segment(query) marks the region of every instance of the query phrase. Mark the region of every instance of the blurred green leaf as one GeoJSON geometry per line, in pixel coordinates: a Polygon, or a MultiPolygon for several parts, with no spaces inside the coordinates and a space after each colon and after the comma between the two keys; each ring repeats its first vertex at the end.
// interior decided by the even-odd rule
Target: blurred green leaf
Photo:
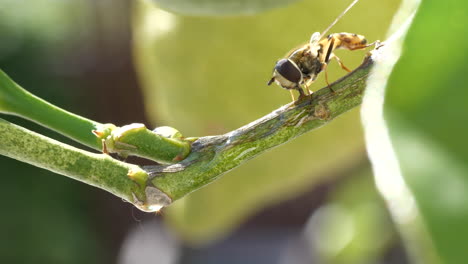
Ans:
{"type": "MultiPolygon", "coordinates": [[[[101,263],[107,249],[99,241],[99,234],[91,227],[92,213],[89,199],[83,198],[83,194],[87,194],[86,186],[77,184],[64,177],[58,177],[51,172],[40,170],[32,166],[26,166],[18,161],[0,156],[0,168],[5,172],[13,172],[15,177],[4,177],[0,194],[0,206],[5,209],[1,219],[2,237],[0,241],[0,258],[3,263],[76,263],[101,263]],[[41,180],[34,180],[31,175],[41,180]]],[[[6,173],[2,173],[2,176],[7,176],[6,173]]]]}
{"type": "MultiPolygon", "coordinates": [[[[321,226],[317,226],[318,232],[311,234],[316,236],[319,253],[326,259],[325,263],[343,264],[362,263],[373,263],[377,261],[390,246],[393,246],[395,238],[395,231],[390,216],[386,210],[383,201],[379,197],[374,184],[370,167],[362,170],[343,182],[341,182],[333,192],[329,194],[331,199],[323,208],[339,208],[346,216],[346,217],[324,221],[321,226]],[[347,231],[339,233],[340,227],[346,220],[350,223],[347,231]],[[343,236],[347,238],[345,243],[327,243],[327,241],[336,240],[344,240],[343,236]]],[[[320,208],[318,212],[320,215],[320,208]]]]}
{"type": "MultiPolygon", "coordinates": [[[[414,212],[419,212],[421,220],[442,263],[466,263],[468,238],[468,142],[465,138],[468,134],[468,107],[466,101],[468,97],[466,66],[468,55],[466,48],[468,37],[468,29],[465,25],[468,18],[468,2],[449,0],[447,1],[422,1],[403,46],[403,53],[394,70],[388,83],[385,110],[391,138],[405,183],[409,187],[410,199],[406,199],[406,204],[391,203],[401,198],[401,193],[392,186],[395,181],[399,181],[397,175],[392,175],[393,179],[386,179],[387,185],[380,185],[381,191],[386,194],[394,214],[400,216],[402,212],[412,220],[414,212]],[[416,208],[412,209],[411,200],[414,199],[416,208]],[[389,196],[393,189],[395,196],[389,196]]],[[[419,252],[419,256],[428,255],[430,251],[419,252]]],[[[385,165],[378,163],[383,160],[376,160],[376,166],[385,165]]]]}
{"type": "MultiPolygon", "coordinates": [[[[225,133],[244,125],[268,113],[279,106],[290,102],[289,92],[274,86],[267,86],[275,61],[280,58],[290,49],[308,40],[313,32],[324,29],[350,3],[338,1],[332,3],[305,1],[300,4],[255,16],[219,18],[204,18],[177,16],[141,2],[135,9],[134,32],[135,55],[139,77],[144,89],[147,111],[152,120],[157,120],[159,125],[171,125],[187,136],[202,136],[225,133]]],[[[263,207],[290,198],[311,187],[324,178],[353,165],[362,159],[363,140],[357,111],[351,111],[324,127],[260,156],[168,208],[165,214],[186,239],[196,242],[200,242],[219,237],[234,228],[248,216],[263,207]]],[[[365,34],[369,40],[382,39],[392,14],[396,7],[395,1],[369,1],[364,5],[355,7],[333,30],[337,32],[346,31],[365,34]],[[385,5],[385,12],[372,18],[362,17],[369,8],[376,9],[385,5]],[[370,19],[375,23],[362,23],[370,19]]],[[[361,51],[345,52],[337,51],[351,69],[360,64],[365,54],[361,51]]],[[[330,64],[330,80],[334,80],[346,73],[335,64],[330,64]]],[[[310,88],[315,90],[325,85],[321,75],[318,81],[310,88]]]]}
{"type": "Polygon", "coordinates": [[[152,0],[159,7],[168,11],[186,15],[218,16],[227,15],[252,15],[264,11],[288,5],[300,0],[152,0]]]}
{"type": "MultiPolygon", "coordinates": [[[[0,222],[0,263],[15,263],[103,263],[110,259],[110,249],[104,240],[106,231],[96,231],[96,196],[88,186],[74,182],[68,178],[58,176],[54,173],[6,157],[0,156],[0,166],[2,179],[0,195],[0,206],[2,210],[0,222]]],[[[2,69],[6,69],[23,85],[39,96],[55,103],[76,109],[83,95],[83,86],[90,84],[86,80],[70,79],[70,71],[66,77],[57,72],[56,63],[65,61],[66,66],[61,65],[61,70],[66,71],[73,67],[77,68],[80,63],[74,60],[70,64],[70,50],[75,54],[91,40],[93,22],[89,17],[97,11],[91,7],[90,1],[60,1],[50,0],[18,1],[0,0],[0,63],[2,69]]],[[[1,117],[46,136],[71,143],[59,135],[26,120],[8,116],[1,117]]],[[[90,115],[94,110],[86,109],[90,115]]]]}
{"type": "Polygon", "coordinates": [[[43,49],[43,60],[49,59],[49,57],[59,57],[68,51],[65,49],[75,41],[91,38],[92,32],[90,28],[92,25],[92,18],[93,11],[90,3],[82,1],[62,1],[46,0],[24,1],[14,1],[0,0],[0,33],[2,37],[0,44],[0,58],[17,49],[33,45],[29,42],[34,42],[34,49],[39,47],[43,49]],[[72,10],[74,12],[66,12],[72,10]]]}

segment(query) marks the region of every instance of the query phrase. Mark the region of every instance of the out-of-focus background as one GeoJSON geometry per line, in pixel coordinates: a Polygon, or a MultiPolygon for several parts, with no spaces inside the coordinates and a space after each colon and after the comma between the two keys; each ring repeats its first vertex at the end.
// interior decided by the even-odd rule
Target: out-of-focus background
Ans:
{"type": "MultiPolygon", "coordinates": [[[[0,156],[0,173],[8,170],[10,177],[0,177],[0,263],[7,263],[234,263],[409,263],[408,254],[382,199],[377,193],[365,149],[358,108],[345,114],[328,125],[269,152],[230,172],[214,183],[178,201],[158,214],[145,214],[106,192],[38,168],[0,156]]],[[[312,33],[326,28],[351,1],[304,0],[253,15],[209,16],[191,16],[163,11],[148,1],[106,0],[0,0],[0,68],[29,91],[67,110],[100,122],[122,125],[140,121],[150,127],[168,125],[177,128],[186,136],[204,136],[229,132],[262,116],[290,101],[289,92],[274,86],[266,86],[275,62],[291,49],[307,41],[312,33]]],[[[400,0],[362,0],[330,31],[363,34],[371,42],[385,37],[400,0]]],[[[2,115],[7,120],[70,144],[79,145],[30,122],[2,115]]],[[[336,53],[349,68],[358,67],[367,51],[337,51],[336,53]]],[[[329,65],[329,79],[334,80],[346,74],[335,62],[329,65]]],[[[325,85],[322,75],[311,88],[315,90],[325,85]]]]}

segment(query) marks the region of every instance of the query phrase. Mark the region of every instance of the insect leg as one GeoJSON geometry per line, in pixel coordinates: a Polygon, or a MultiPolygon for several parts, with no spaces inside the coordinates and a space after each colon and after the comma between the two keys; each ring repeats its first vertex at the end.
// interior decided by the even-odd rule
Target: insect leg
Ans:
{"type": "Polygon", "coordinates": [[[351,70],[345,66],[342,62],[339,57],[338,57],[334,54],[332,54],[332,57],[336,59],[341,68],[347,71],[347,72],[351,72],[351,70]]]}
{"type": "Polygon", "coordinates": [[[311,78],[307,80],[304,84],[306,91],[307,93],[308,91],[308,95],[313,94],[313,91],[309,89],[310,85],[314,82],[314,79],[311,78]]]}
{"type": "Polygon", "coordinates": [[[375,49],[377,49],[381,47],[382,46],[384,45],[379,41],[381,40],[377,40],[371,43],[366,45],[366,47],[375,46],[375,49]]]}
{"type": "Polygon", "coordinates": [[[301,88],[302,86],[305,91],[305,94],[308,96],[313,92],[308,88],[311,82],[310,83],[311,79],[311,78],[307,76],[308,77],[304,77],[303,82],[303,86],[302,84],[301,88]]]}
{"type": "Polygon", "coordinates": [[[294,98],[293,90],[289,90],[293,103],[295,100],[295,96],[294,98]]]}
{"type": "Polygon", "coordinates": [[[304,90],[301,88],[303,87],[297,86],[296,90],[297,89],[299,93],[299,99],[305,96],[304,90]]]}
{"type": "Polygon", "coordinates": [[[312,93],[308,87],[309,87],[308,82],[309,81],[305,82],[303,86],[304,86],[306,95],[308,96],[312,93]]]}
{"type": "Polygon", "coordinates": [[[305,89],[305,95],[308,96],[311,94],[309,89],[308,88],[308,87],[304,82],[303,87],[302,85],[300,89],[304,91],[305,89]]]}
{"type": "MultiPolygon", "coordinates": [[[[373,46],[374,46],[374,50],[377,50],[386,44],[383,43],[379,41],[381,40],[377,40],[367,45],[366,47],[373,46]]],[[[371,56],[372,52],[371,51],[367,53],[367,56],[371,56]]]]}
{"type": "Polygon", "coordinates": [[[336,92],[331,88],[328,78],[327,65],[328,64],[324,64],[323,67],[323,71],[325,71],[325,80],[327,84],[328,87],[332,93],[336,92]]]}

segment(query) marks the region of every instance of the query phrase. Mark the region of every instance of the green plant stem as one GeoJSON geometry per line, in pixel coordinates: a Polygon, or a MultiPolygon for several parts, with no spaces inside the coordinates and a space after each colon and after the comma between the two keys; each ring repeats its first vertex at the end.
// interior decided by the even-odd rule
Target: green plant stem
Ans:
{"type": "Polygon", "coordinates": [[[282,144],[329,122],[340,115],[361,104],[366,79],[373,64],[372,57],[368,57],[360,67],[331,85],[332,92],[326,87],[293,103],[288,104],[245,126],[224,135],[203,137],[196,140],[192,145],[192,150],[188,157],[177,164],[152,166],[140,167],[115,160],[104,154],[94,154],[74,148],[14,125],[0,118],[0,154],[5,155],[104,189],[134,204],[143,211],[154,211],[213,181],[230,170],[269,149],[282,144]]]}
{"type": "MultiPolygon", "coordinates": [[[[152,183],[175,200],[213,181],[223,174],[271,148],[282,144],[309,131],[320,127],[347,111],[361,104],[365,83],[373,62],[369,56],[359,68],[336,82],[331,87],[335,92],[333,93],[326,87],[298,101],[279,108],[268,115],[238,129],[224,135],[205,137],[200,138],[192,144],[192,152],[186,159],[177,164],[165,166],[148,166],[143,168],[149,172],[152,183]]],[[[288,164],[289,167],[295,164],[288,164]]]]}
{"type": "MultiPolygon", "coordinates": [[[[148,191],[154,194],[156,190],[146,187],[148,174],[138,166],[122,162],[104,154],[96,154],[81,150],[62,143],[15,125],[5,120],[0,119],[0,154],[61,174],[82,182],[92,185],[110,192],[119,197],[134,204],[142,210],[147,211],[152,211],[149,207],[162,201],[155,201],[155,197],[148,197],[148,191]]],[[[3,171],[1,175],[6,177],[10,174],[11,178],[15,176],[15,171],[7,172],[3,171]]],[[[163,202],[160,206],[167,205],[168,202],[163,202]]]]}
{"type": "Polygon", "coordinates": [[[102,145],[101,140],[91,133],[92,130],[99,129],[102,124],[82,117],[59,108],[30,93],[11,80],[4,72],[0,70],[0,112],[19,116],[25,118],[49,128],[69,137],[76,141],[95,149],[102,150],[102,145]]]}
{"type": "Polygon", "coordinates": [[[147,158],[165,164],[169,164],[177,162],[185,158],[190,151],[190,142],[182,139],[168,138],[154,133],[141,124],[133,124],[129,126],[117,127],[111,124],[103,124],[90,120],[57,107],[30,93],[11,80],[4,72],[0,70],[0,113],[16,115],[33,121],[58,132],[94,149],[101,151],[106,147],[110,153],[116,153],[124,157],[131,155],[147,158]]]}

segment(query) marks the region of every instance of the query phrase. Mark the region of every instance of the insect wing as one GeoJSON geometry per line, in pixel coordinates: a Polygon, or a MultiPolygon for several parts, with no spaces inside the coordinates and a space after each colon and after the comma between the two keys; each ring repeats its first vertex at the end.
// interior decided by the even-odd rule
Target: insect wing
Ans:
{"type": "Polygon", "coordinates": [[[320,40],[321,36],[320,32],[316,32],[312,34],[310,40],[310,46],[313,47],[311,46],[316,46],[320,40]]]}

